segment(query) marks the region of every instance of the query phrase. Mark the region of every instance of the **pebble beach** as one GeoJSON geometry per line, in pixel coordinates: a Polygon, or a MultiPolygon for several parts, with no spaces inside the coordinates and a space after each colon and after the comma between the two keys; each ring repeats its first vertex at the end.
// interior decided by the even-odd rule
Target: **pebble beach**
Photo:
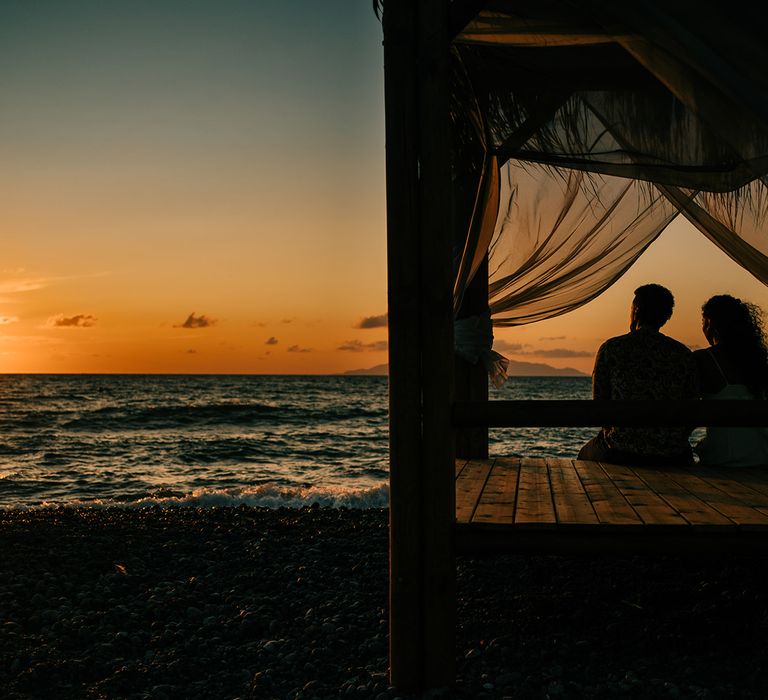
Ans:
{"type": "MultiPolygon", "coordinates": [[[[268,509],[242,506],[214,508],[49,508],[0,511],[0,686],[3,698],[258,699],[409,698],[387,684],[387,510],[313,507],[268,509]]],[[[431,695],[449,698],[765,698],[768,681],[768,596],[765,559],[723,558],[505,556],[457,559],[458,592],[457,675],[455,687],[431,695]]]]}

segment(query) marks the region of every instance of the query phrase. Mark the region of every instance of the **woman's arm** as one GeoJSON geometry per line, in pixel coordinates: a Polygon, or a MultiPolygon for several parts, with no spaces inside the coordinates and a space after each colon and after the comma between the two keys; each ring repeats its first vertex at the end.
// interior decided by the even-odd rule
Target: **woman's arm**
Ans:
{"type": "Polygon", "coordinates": [[[700,394],[711,394],[716,393],[726,386],[726,380],[717,365],[709,349],[695,350],[693,354],[695,360],[698,378],[698,385],[700,394]]]}

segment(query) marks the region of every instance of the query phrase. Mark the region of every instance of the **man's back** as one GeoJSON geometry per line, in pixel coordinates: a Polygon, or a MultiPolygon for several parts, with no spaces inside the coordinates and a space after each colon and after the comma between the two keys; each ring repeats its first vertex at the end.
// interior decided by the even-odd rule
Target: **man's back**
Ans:
{"type": "MultiPolygon", "coordinates": [[[[598,350],[593,375],[593,395],[595,399],[632,400],[662,400],[691,399],[697,396],[695,367],[691,351],[683,344],[651,328],[639,328],[627,334],[607,340],[598,350]]],[[[677,455],[691,453],[688,438],[690,430],[685,428],[621,427],[605,427],[603,436],[608,447],[622,452],[652,456],[677,455]]]]}

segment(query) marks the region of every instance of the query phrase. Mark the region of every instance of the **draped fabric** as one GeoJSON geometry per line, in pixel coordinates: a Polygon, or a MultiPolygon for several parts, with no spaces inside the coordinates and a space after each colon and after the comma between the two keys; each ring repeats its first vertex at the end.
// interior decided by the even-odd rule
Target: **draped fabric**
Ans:
{"type": "Polygon", "coordinates": [[[531,2],[490,2],[454,39],[453,58],[454,172],[471,172],[471,185],[460,192],[459,227],[463,232],[457,260],[456,306],[487,251],[489,259],[489,300],[494,325],[508,326],[533,322],[565,313],[593,299],[619,278],[680,213],[741,266],[768,285],[768,235],[766,231],[768,150],[768,39],[755,9],[745,1],[702,10],[698,5],[650,0],[637,6],[600,0],[564,1],[538,0],[531,2]]]}
{"type": "Polygon", "coordinates": [[[768,233],[765,228],[768,209],[768,191],[763,179],[754,181],[740,191],[738,200],[730,200],[725,196],[714,193],[701,192],[692,198],[689,192],[670,187],[660,186],[660,190],[680,209],[681,213],[726,254],[764,284],[768,284],[768,233]]]}
{"type": "Polygon", "coordinates": [[[494,234],[489,250],[489,303],[496,326],[521,325],[565,313],[596,297],[629,268],[677,214],[677,209],[657,190],[648,184],[624,178],[589,174],[582,171],[553,169],[520,161],[509,161],[503,168],[500,200],[505,205],[499,210],[494,234]]]}

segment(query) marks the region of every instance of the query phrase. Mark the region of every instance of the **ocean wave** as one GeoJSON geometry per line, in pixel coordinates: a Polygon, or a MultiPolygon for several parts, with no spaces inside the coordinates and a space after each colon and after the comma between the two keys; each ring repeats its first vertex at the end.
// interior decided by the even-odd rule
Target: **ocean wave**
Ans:
{"type": "Polygon", "coordinates": [[[6,509],[13,510],[18,509],[33,510],[56,507],[73,508],[91,507],[96,508],[117,507],[121,508],[228,507],[248,506],[274,509],[281,508],[299,508],[317,505],[322,507],[359,509],[386,508],[389,502],[389,489],[387,483],[368,487],[330,487],[326,486],[296,487],[268,483],[251,487],[241,487],[229,489],[197,489],[187,494],[179,494],[169,491],[127,500],[123,499],[85,499],[62,502],[44,501],[37,505],[19,505],[6,509]]]}
{"type": "MultiPolygon", "coordinates": [[[[141,407],[110,406],[100,408],[62,422],[62,427],[69,431],[146,430],[197,428],[213,426],[236,426],[251,427],[272,424],[276,425],[332,423],[345,421],[369,419],[378,422],[386,419],[386,409],[356,406],[325,406],[277,405],[255,402],[237,402],[233,403],[214,403],[183,405],[161,405],[141,407]]],[[[50,424],[50,418],[32,415],[25,418],[26,427],[35,427],[50,424]]]]}
{"type": "Polygon", "coordinates": [[[316,417],[328,421],[339,421],[369,419],[379,420],[386,419],[388,412],[387,407],[339,406],[337,407],[328,407],[321,409],[317,409],[311,412],[316,417]]]}
{"type": "Polygon", "coordinates": [[[3,429],[6,434],[12,434],[16,432],[26,433],[30,431],[49,430],[58,424],[61,418],[61,412],[45,411],[41,410],[33,411],[29,410],[17,413],[5,412],[2,415],[2,419],[3,429]]]}
{"type": "Polygon", "coordinates": [[[70,430],[83,431],[116,429],[131,430],[164,429],[194,426],[227,425],[253,425],[261,423],[266,419],[277,422],[285,422],[291,419],[291,407],[273,405],[255,402],[231,403],[188,405],[162,405],[139,408],[117,407],[107,407],[101,408],[64,423],[63,427],[70,430]]]}

